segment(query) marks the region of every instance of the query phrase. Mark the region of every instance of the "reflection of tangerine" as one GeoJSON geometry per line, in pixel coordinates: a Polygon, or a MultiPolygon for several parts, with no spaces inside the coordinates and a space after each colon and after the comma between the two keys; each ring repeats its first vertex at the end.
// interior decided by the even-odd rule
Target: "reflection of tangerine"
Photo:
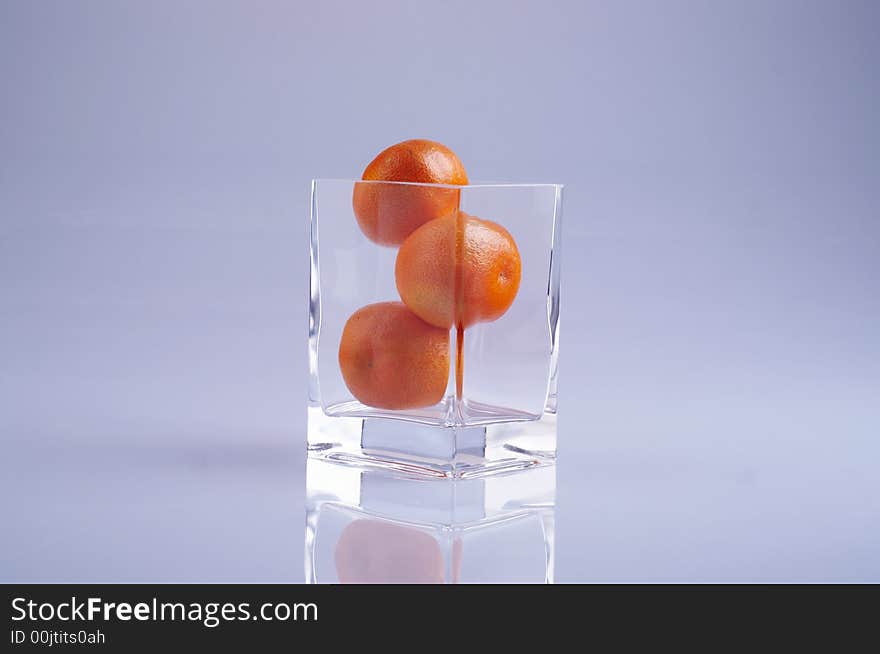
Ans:
{"type": "Polygon", "coordinates": [[[386,409],[409,409],[434,405],[442,399],[447,385],[450,359],[448,331],[425,323],[400,302],[383,302],[362,307],[349,318],[343,330],[339,350],[339,364],[345,383],[354,396],[365,405],[386,409]]]}
{"type": "Polygon", "coordinates": [[[335,560],[339,583],[444,583],[444,559],[438,542],[426,532],[378,520],[358,519],[347,525],[340,536],[336,546],[335,560]]]}
{"type": "Polygon", "coordinates": [[[460,212],[428,222],[415,231],[400,247],[396,260],[395,275],[400,297],[413,312],[430,324],[446,328],[455,324],[466,327],[475,323],[492,321],[504,314],[514,301],[521,279],[521,258],[512,236],[501,225],[460,212]]]}
{"type": "MultiPolygon", "coordinates": [[[[400,245],[410,233],[426,222],[452,212],[458,208],[459,194],[458,189],[428,187],[404,184],[356,183],[353,195],[353,208],[361,229],[368,238],[381,245],[400,245]]],[[[415,139],[402,142],[385,149],[366,167],[362,176],[363,180],[459,185],[468,184],[468,179],[464,167],[454,152],[442,144],[427,140],[415,139]]]]}

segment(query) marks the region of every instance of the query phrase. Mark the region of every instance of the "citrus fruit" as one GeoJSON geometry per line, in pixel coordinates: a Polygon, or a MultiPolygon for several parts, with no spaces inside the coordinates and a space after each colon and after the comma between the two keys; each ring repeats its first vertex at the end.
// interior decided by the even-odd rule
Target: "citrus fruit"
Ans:
{"type": "Polygon", "coordinates": [[[515,299],[521,279],[521,258],[513,238],[505,228],[494,222],[477,218],[461,212],[427,222],[409,236],[398,251],[395,268],[397,289],[403,302],[421,319],[438,327],[449,328],[453,326],[466,327],[476,323],[496,320],[506,312],[515,299]]]}
{"type": "Polygon", "coordinates": [[[346,386],[359,401],[368,406],[386,409],[409,409],[434,405],[443,398],[447,384],[450,360],[448,330],[427,324],[400,302],[382,302],[360,308],[346,321],[341,338],[338,357],[340,367],[346,386]]]}
{"type": "MultiPolygon", "coordinates": [[[[370,240],[382,245],[396,246],[403,242],[409,234],[426,222],[454,211],[458,208],[459,190],[451,188],[418,186],[409,184],[355,183],[353,197],[353,209],[361,229],[370,240]]],[[[462,163],[452,150],[437,142],[420,139],[402,141],[382,151],[364,170],[362,179],[374,182],[401,182],[458,185],[467,185],[468,179],[462,163]]]]}

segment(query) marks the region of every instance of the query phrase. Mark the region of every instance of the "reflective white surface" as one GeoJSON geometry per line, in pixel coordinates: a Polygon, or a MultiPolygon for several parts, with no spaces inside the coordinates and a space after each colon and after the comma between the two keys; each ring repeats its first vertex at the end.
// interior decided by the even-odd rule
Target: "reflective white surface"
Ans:
{"type": "MultiPolygon", "coordinates": [[[[739,400],[726,425],[709,423],[709,416],[668,410],[663,420],[657,405],[645,403],[645,416],[596,407],[592,428],[561,427],[556,514],[556,581],[693,581],[880,580],[877,459],[871,411],[858,401],[836,397],[833,410],[812,404],[769,405],[750,395],[751,405],[739,400]]],[[[214,425],[112,416],[112,406],[101,412],[36,413],[36,405],[4,411],[2,478],[4,529],[0,576],[7,581],[302,581],[305,478],[303,431],[295,429],[214,425]]]]}

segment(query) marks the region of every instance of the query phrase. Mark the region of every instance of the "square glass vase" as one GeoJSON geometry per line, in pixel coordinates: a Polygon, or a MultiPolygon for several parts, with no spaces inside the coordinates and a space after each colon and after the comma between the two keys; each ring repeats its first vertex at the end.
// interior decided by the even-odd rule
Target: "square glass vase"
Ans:
{"type": "Polygon", "coordinates": [[[562,186],[551,184],[477,184],[462,186],[352,180],[321,179],[311,182],[308,446],[311,455],[344,464],[378,466],[430,477],[467,477],[510,471],[551,463],[555,460],[559,331],[562,186]]]}

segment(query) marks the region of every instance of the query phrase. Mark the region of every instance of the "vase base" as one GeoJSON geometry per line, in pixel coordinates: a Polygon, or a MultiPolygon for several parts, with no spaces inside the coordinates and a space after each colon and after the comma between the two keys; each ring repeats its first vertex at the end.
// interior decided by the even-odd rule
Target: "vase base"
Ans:
{"type": "Polygon", "coordinates": [[[474,478],[517,471],[554,463],[556,446],[556,414],[546,414],[538,420],[492,424],[466,428],[432,426],[405,421],[370,418],[343,418],[326,416],[319,407],[309,407],[309,455],[342,465],[383,469],[410,476],[429,478],[474,478]]]}

